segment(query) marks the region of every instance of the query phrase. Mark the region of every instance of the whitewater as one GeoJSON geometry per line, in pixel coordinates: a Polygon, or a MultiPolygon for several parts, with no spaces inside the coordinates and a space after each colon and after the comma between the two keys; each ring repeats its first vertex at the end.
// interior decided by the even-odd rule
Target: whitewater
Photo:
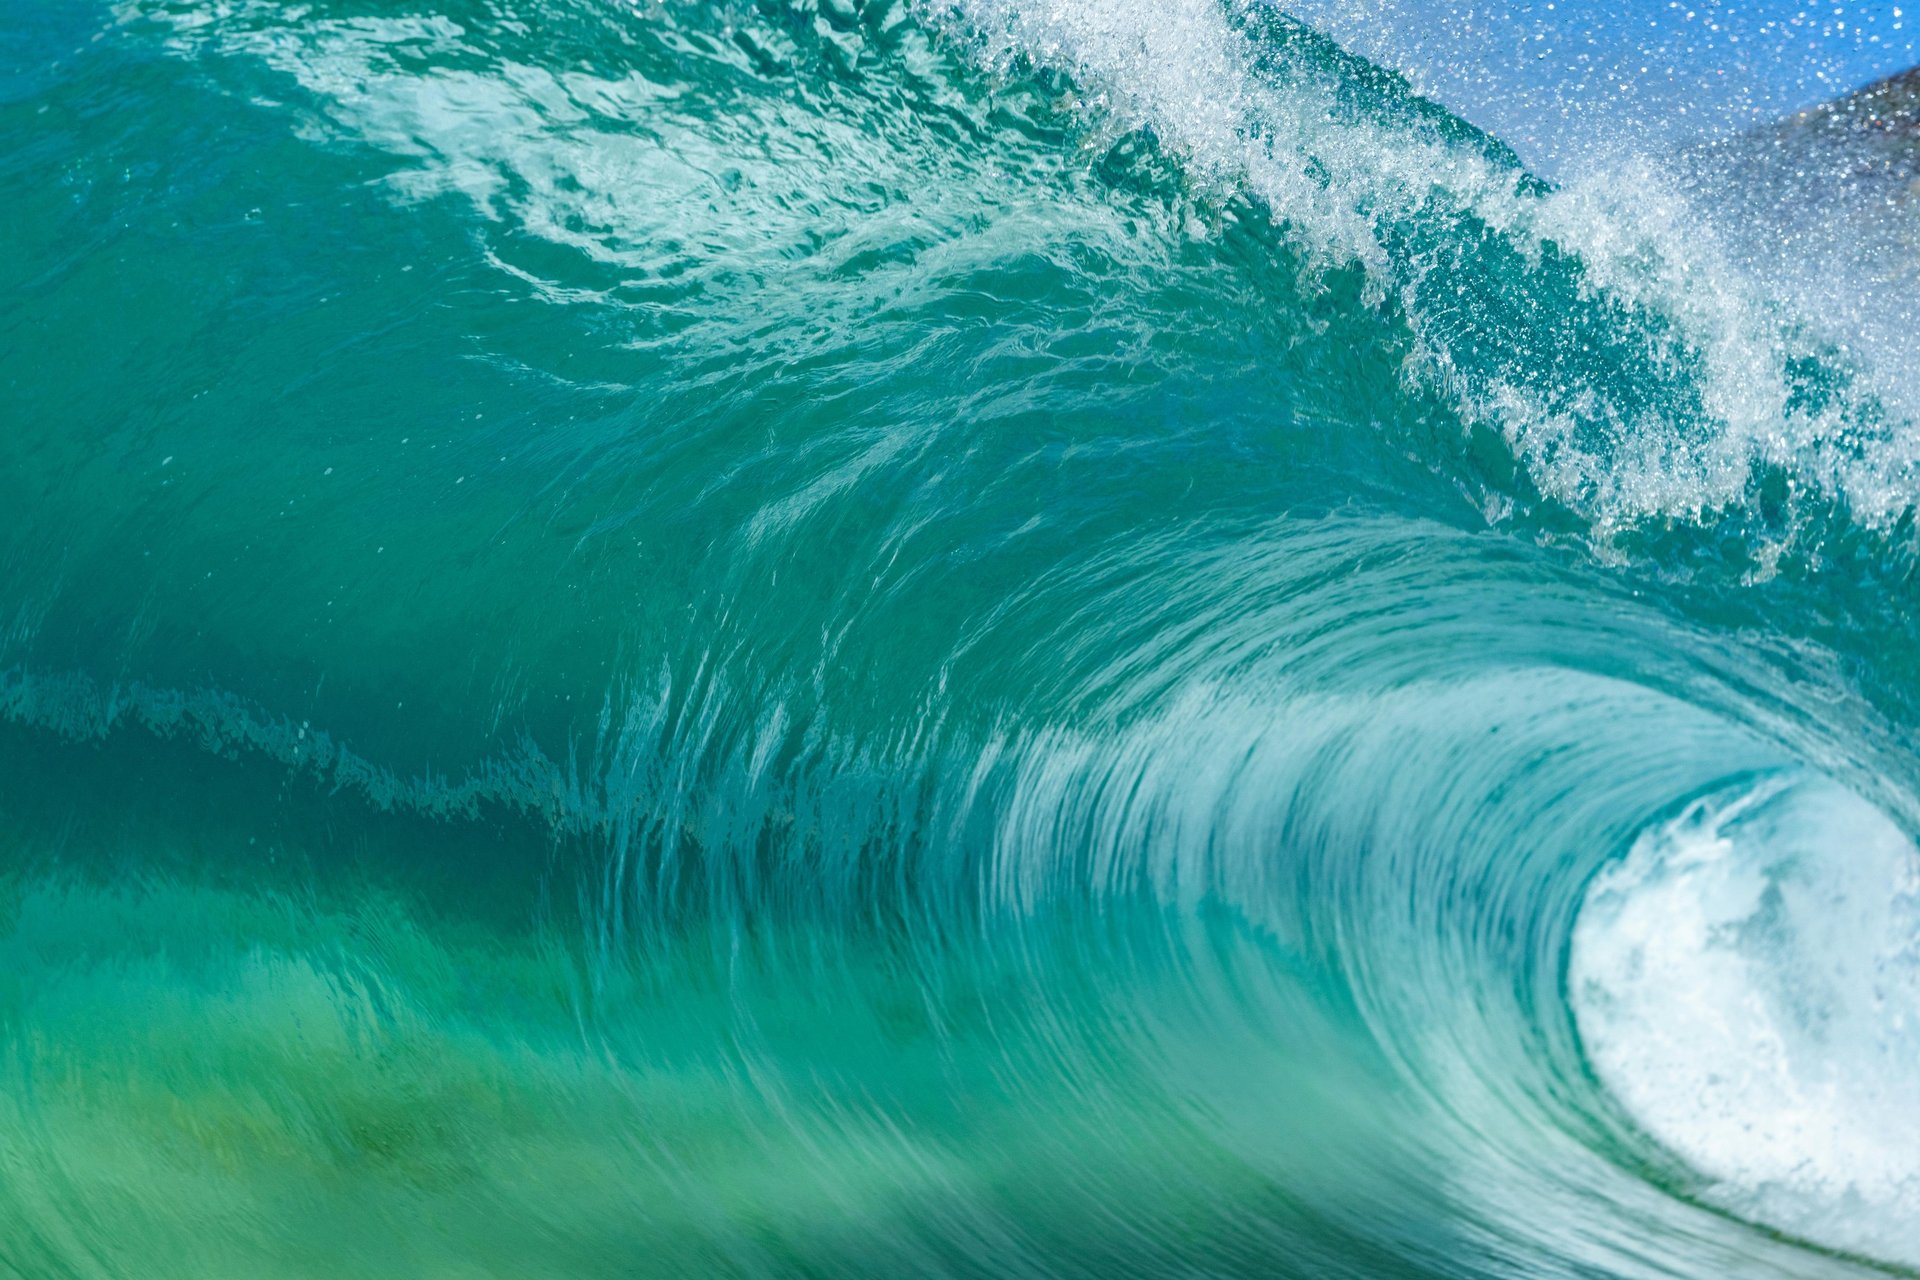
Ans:
{"type": "Polygon", "coordinates": [[[1920,1274],[1920,530],[1919,89],[1893,80],[1841,104],[1660,149],[1636,138],[1547,177],[1388,65],[1393,33],[1252,0],[311,0],[0,0],[0,1276],[742,1276],[1849,1277],[1920,1274]]]}

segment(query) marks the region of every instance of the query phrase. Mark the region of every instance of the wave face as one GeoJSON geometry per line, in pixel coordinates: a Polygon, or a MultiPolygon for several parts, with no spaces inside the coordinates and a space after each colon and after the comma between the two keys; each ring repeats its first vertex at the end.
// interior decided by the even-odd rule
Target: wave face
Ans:
{"type": "MultiPolygon", "coordinates": [[[[1652,161],[1549,187],[1488,138],[1270,6],[1203,0],[807,0],[695,4],[587,0],[128,0],[0,9],[0,834],[0,1269],[17,1275],[1836,1277],[1920,1270],[1920,792],[1911,348],[1846,332],[1877,305],[1796,308],[1751,219],[1652,161]]],[[[1786,241],[1896,263],[1897,208],[1863,231],[1837,203],[1786,241]]]]}

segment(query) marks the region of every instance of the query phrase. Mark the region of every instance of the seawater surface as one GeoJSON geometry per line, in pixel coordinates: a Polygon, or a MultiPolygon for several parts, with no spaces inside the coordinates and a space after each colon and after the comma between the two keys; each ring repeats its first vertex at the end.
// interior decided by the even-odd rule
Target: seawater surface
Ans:
{"type": "Polygon", "coordinates": [[[0,0],[0,1273],[24,1277],[741,1276],[1856,1277],[1920,1269],[1920,631],[1915,622],[1915,361],[1898,328],[1917,253],[1904,151],[1750,138],[1713,157],[1628,159],[1549,185],[1503,146],[1268,4],[1108,1],[0,0]],[[1766,198],[1747,146],[1805,146],[1834,176],[1823,203],[1766,198]]]}

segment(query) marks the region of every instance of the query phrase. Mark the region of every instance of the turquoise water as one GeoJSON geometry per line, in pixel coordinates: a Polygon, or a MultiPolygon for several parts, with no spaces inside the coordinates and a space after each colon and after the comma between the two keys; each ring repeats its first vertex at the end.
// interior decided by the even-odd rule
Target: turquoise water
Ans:
{"type": "Polygon", "coordinates": [[[1492,140],[1272,8],[1206,0],[739,3],[3,0],[0,80],[0,1273],[36,1276],[1857,1276],[1920,1269],[1920,780],[1911,359],[1875,304],[1910,246],[1899,198],[1868,228],[1822,206],[1819,262],[1868,265],[1787,290],[1722,190],[1650,159],[1550,187],[1492,140]]]}

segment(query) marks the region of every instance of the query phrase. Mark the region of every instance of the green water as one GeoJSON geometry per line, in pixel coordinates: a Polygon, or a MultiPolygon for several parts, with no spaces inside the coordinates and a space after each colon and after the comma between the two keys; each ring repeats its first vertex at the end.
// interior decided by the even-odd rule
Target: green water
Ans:
{"type": "Polygon", "coordinates": [[[1085,0],[674,4],[0,1],[0,1275],[61,1276],[1845,1276],[1920,1265],[1910,1065],[1920,1018],[1920,819],[1907,382],[1732,261],[1689,191],[1650,166],[1552,190],[1501,147],[1266,6],[1085,0]],[[1749,1018],[1703,1040],[1637,979],[1657,953],[1681,989],[1749,1018]],[[1730,885],[1694,879],[1699,830],[1729,833],[1730,885]],[[1700,947],[1678,960],[1623,932],[1645,918],[1700,947]],[[1698,1065],[1704,1129],[1660,1089],[1698,1065]]]}

